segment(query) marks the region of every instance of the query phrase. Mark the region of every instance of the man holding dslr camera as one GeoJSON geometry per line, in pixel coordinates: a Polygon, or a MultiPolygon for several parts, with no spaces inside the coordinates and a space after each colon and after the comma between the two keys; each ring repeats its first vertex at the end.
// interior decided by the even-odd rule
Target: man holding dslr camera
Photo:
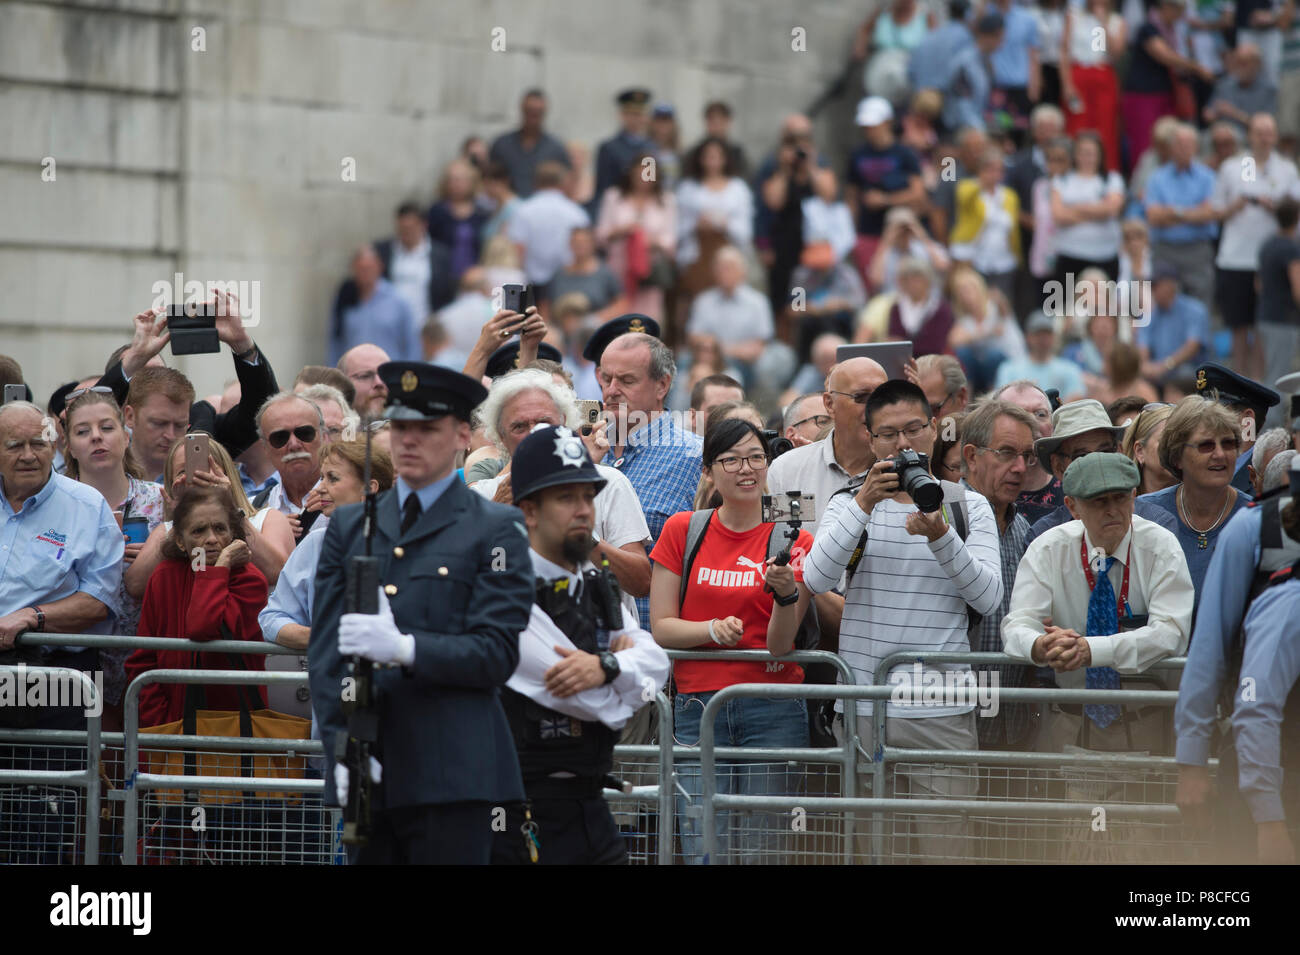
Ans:
{"type": "MultiPolygon", "coordinates": [[[[1003,593],[996,520],[986,499],[971,490],[929,477],[929,456],[937,436],[924,391],[910,382],[892,379],[874,390],[865,405],[865,420],[876,460],[863,481],[831,498],[804,566],[804,580],[814,593],[828,592],[848,573],[838,651],[854,670],[855,683],[871,684],[882,659],[897,651],[968,651],[971,609],[984,616],[999,610],[1003,593]]],[[[979,749],[971,692],[963,691],[937,704],[909,703],[916,682],[944,685],[945,671],[963,671],[958,683],[974,682],[965,664],[896,667],[888,680],[899,692],[888,705],[885,742],[889,745],[924,749],[979,749]]],[[[889,774],[887,790],[920,798],[966,797],[974,795],[977,783],[967,768],[952,768],[889,774]]],[[[929,860],[962,856],[963,824],[957,820],[917,823],[918,850],[929,860]]],[[[871,701],[857,701],[857,729],[865,752],[875,752],[871,701]]]]}

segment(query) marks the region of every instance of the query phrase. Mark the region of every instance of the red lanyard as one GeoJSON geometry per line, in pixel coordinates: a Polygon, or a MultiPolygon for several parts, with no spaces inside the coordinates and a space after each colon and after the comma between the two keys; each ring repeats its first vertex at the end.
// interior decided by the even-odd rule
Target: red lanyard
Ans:
{"type": "MultiPolygon", "coordinates": [[[[1128,605],[1129,575],[1129,562],[1124,562],[1121,589],[1117,601],[1117,616],[1121,618],[1131,615],[1125,613],[1125,609],[1128,605]]],[[[1081,559],[1090,590],[1095,589],[1097,582],[1094,572],[1088,559],[1086,540],[1081,539],[1081,559]]]]}

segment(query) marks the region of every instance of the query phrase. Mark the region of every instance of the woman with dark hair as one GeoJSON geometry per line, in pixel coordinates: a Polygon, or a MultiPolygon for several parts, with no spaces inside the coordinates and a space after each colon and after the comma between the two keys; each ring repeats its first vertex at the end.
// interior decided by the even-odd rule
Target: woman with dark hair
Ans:
{"type": "Polygon", "coordinates": [[[645,176],[646,159],[653,159],[652,154],[645,153],[631,164],[618,185],[607,190],[602,199],[595,227],[596,239],[606,252],[608,267],[620,281],[628,301],[628,311],[647,315],[664,323],[664,295],[675,279],[673,262],[677,239],[677,208],[675,195],[664,192],[659,176],[645,176]]]}
{"type": "Polygon", "coordinates": [[[941,422],[931,459],[933,476],[954,483],[959,483],[962,477],[962,454],[961,423],[967,415],[963,412],[951,416],[950,422],[941,422]]]}
{"type": "Polygon", "coordinates": [[[1097,267],[1105,271],[1112,282],[1118,279],[1121,232],[1119,219],[1125,199],[1125,185],[1118,172],[1106,172],[1103,142],[1097,133],[1085,130],[1076,136],[1073,151],[1073,169],[1064,175],[1053,179],[1051,185],[1051,210],[1054,223],[1055,278],[1065,288],[1069,274],[1076,276],[1089,267],[1097,267]]]}
{"type": "MultiPolygon", "coordinates": [[[[701,538],[688,541],[693,511],[670,516],[651,555],[653,566],[650,597],[651,628],[656,641],[667,649],[766,650],[779,657],[789,653],[811,598],[801,581],[803,560],[813,541],[807,531],[800,531],[791,547],[788,565],[767,560],[771,535],[783,535],[788,527],[762,522],[763,484],[771,454],[761,431],[748,420],[729,417],[708,430],[703,441],[703,471],[716,489],[701,538]]],[[[804,673],[798,665],[782,663],[677,661],[673,665],[677,689],[673,733],[678,745],[697,745],[703,708],[718,690],[739,683],[800,683],[804,673]]],[[[808,715],[803,699],[738,698],[726,704],[715,725],[718,746],[799,747],[808,746],[808,715]]],[[[736,813],[733,838],[731,813],[718,813],[719,862],[734,852],[737,861],[752,862],[781,852],[780,825],[766,813],[736,813]]],[[[719,762],[717,792],[750,795],[788,794],[796,785],[782,765],[719,762]]],[[[677,798],[684,854],[691,863],[703,861],[699,817],[685,811],[700,793],[699,765],[679,763],[680,783],[688,796],[677,798]]]]}
{"type": "Polygon", "coordinates": [[[685,176],[677,188],[678,222],[677,263],[682,270],[692,270],[684,279],[689,294],[696,294],[712,284],[712,255],[725,244],[733,244],[748,253],[752,239],[753,199],[749,186],[734,173],[732,156],[724,141],[713,136],[703,140],[690,155],[686,165],[685,176]]]}
{"type": "MultiPolygon", "coordinates": [[[[204,642],[221,639],[254,641],[263,639],[256,617],[267,601],[267,580],[251,561],[251,553],[245,539],[243,515],[226,489],[214,487],[193,487],[184,492],[174,506],[172,529],[163,546],[163,558],[146,586],[137,633],[142,636],[170,637],[204,642]]],[[[128,680],[152,669],[235,669],[229,654],[141,649],[132,654],[126,662],[128,680]]],[[[140,726],[155,726],[183,718],[186,685],[178,684],[151,684],[140,695],[140,726]]],[[[237,686],[204,686],[203,709],[238,710],[242,690],[237,686]]],[[[263,670],[264,659],[261,655],[241,655],[244,669],[263,670]]],[[[266,696],[259,686],[251,688],[262,707],[266,696]]]]}

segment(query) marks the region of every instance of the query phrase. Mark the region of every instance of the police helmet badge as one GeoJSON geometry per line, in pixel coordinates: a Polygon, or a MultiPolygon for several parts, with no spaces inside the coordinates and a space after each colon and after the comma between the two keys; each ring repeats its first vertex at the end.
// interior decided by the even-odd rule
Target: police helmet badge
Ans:
{"type": "Polygon", "coordinates": [[[584,448],[581,441],[568,428],[557,428],[554,451],[555,455],[559,458],[563,466],[571,466],[575,468],[581,468],[585,461],[584,448]]]}
{"type": "Polygon", "coordinates": [[[418,377],[412,370],[406,370],[401,377],[400,382],[403,391],[408,393],[415,390],[418,385],[418,377]]]}
{"type": "Polygon", "coordinates": [[[1206,373],[1204,369],[1197,370],[1196,385],[1197,392],[1205,389],[1208,384],[1206,373]]]}

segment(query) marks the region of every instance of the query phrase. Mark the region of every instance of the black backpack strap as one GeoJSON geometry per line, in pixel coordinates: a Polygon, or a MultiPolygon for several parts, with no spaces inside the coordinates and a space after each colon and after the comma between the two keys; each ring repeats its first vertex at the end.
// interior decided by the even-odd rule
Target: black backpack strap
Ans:
{"type": "Polygon", "coordinates": [[[704,538],[707,527],[716,509],[704,509],[692,512],[687,531],[679,589],[679,614],[685,599],[690,577],[690,571],[704,538]]]}

